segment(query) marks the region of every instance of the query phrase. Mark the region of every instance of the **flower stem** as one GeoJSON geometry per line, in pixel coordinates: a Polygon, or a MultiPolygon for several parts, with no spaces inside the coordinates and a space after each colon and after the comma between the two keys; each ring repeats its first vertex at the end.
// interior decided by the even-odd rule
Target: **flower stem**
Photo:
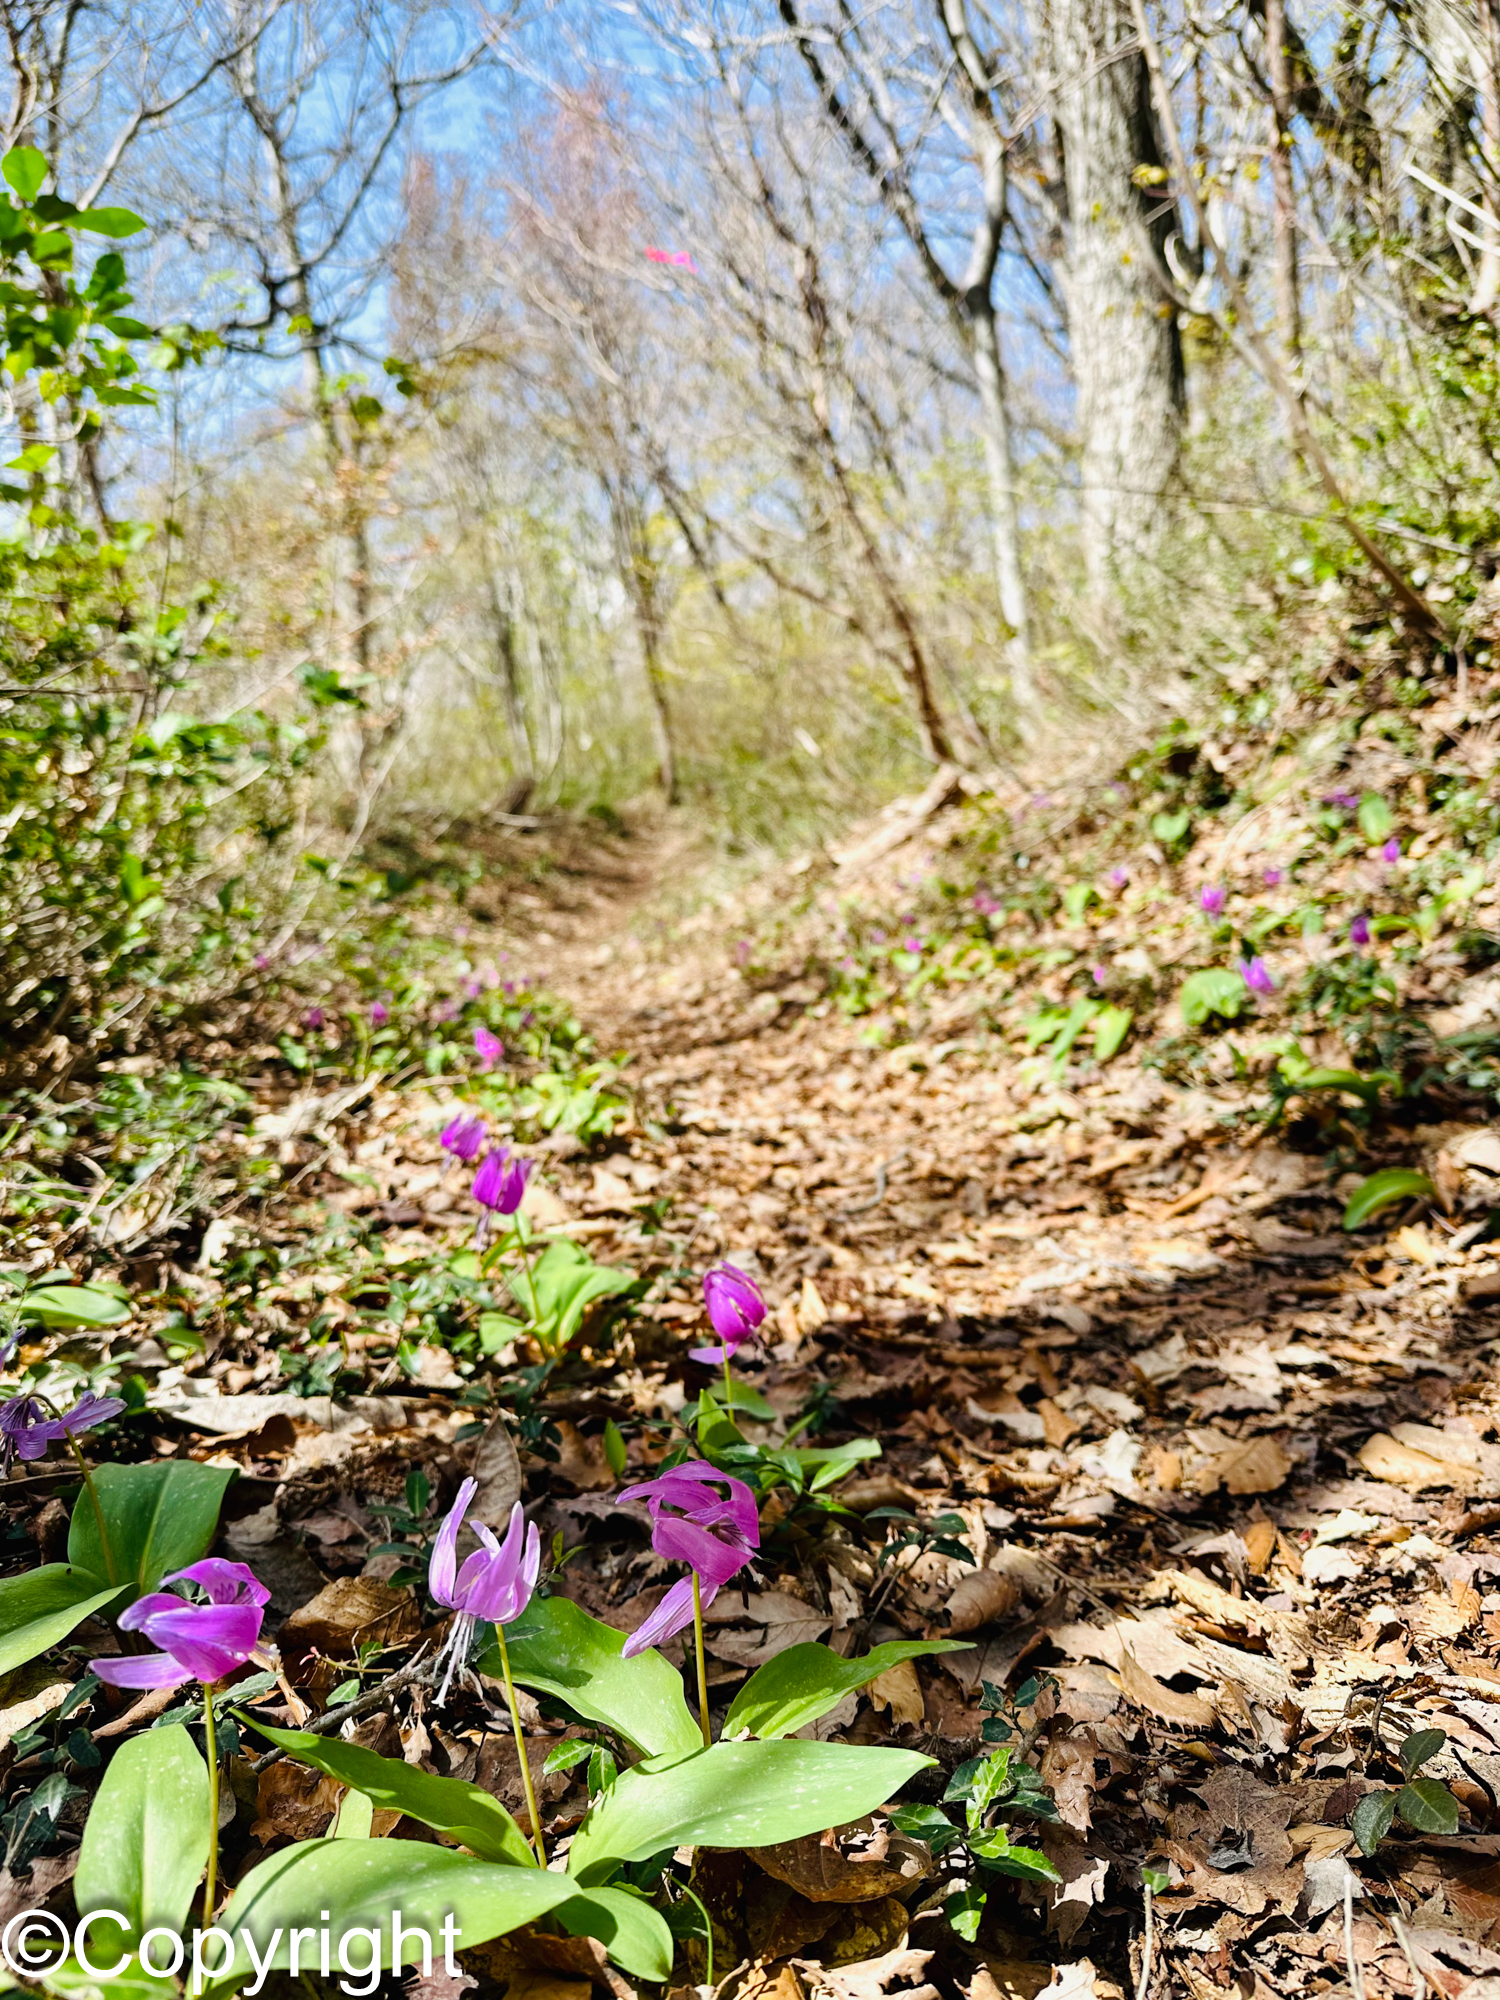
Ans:
{"type": "Polygon", "coordinates": [[[114,1554],[108,1533],[99,1494],[92,1473],[76,1439],[70,1435],[67,1442],[78,1466],[97,1522],[108,1581],[112,1584],[119,1582],[114,1554]]]}
{"type": "Polygon", "coordinates": [[[700,1581],[695,1569],[692,1576],[695,1645],[700,1711],[700,1724],[704,1748],[711,1747],[711,1741],[700,1581]]]}
{"type": "Polygon", "coordinates": [[[728,1349],[726,1345],[722,1350],[723,1364],[724,1386],[726,1401],[726,1413],[733,1422],[733,1391],[730,1373],[728,1349]]]}
{"type": "Polygon", "coordinates": [[[523,1786],[533,1831],[533,1842],[540,1867],[547,1868],[547,1856],[541,1819],[528,1760],[526,1741],[521,1723],[503,1627],[497,1624],[495,1629],[501,1660],[504,1685],[516,1743],[523,1786]]]}
{"type": "Polygon", "coordinates": [[[212,1926],[217,1887],[220,1776],[212,1684],[203,1683],[205,1746],[209,1777],[210,1823],[210,1844],[204,1893],[203,1912],[205,1929],[212,1926]]]}

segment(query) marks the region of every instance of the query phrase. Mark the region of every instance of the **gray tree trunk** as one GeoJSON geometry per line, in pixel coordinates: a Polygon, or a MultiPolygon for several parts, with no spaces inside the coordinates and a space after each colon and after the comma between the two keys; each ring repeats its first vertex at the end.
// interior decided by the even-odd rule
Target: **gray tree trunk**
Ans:
{"type": "Polygon", "coordinates": [[[1146,67],[1137,47],[1127,0],[1049,0],[1056,83],[1054,117],[1063,148],[1068,244],[1062,273],[1081,438],[1081,515],[1086,570],[1095,592],[1110,593],[1122,566],[1149,554],[1163,524],[1162,500],[1178,460],[1185,407],[1183,360],[1175,313],[1157,276],[1173,217],[1161,184],[1161,152],[1146,67]]]}

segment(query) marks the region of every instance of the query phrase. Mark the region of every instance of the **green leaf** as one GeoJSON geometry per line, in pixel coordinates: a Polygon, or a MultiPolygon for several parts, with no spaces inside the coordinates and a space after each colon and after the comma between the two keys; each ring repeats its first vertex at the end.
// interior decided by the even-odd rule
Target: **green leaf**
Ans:
{"type": "Polygon", "coordinates": [[[1229,1020],[1237,1019],[1249,1003],[1250,992],[1240,974],[1220,968],[1210,968],[1190,975],[1179,991],[1178,1004],[1184,1025],[1190,1029],[1202,1026],[1212,1015],[1229,1020]]]}
{"type": "MultiPolygon", "coordinates": [[[[108,1527],[118,1580],[137,1594],[154,1590],[165,1574],[188,1566],[206,1554],[214,1541],[223,1494],[234,1475],[233,1469],[202,1465],[189,1460],[168,1460],[139,1465],[104,1464],[95,1470],[94,1481],[108,1527]]],[[[105,1578],[109,1572],[93,1509],[85,1494],[74,1507],[68,1543],[69,1560],[77,1568],[105,1578]]]]}
{"type": "Polygon", "coordinates": [[[1361,1852],[1368,1856],[1375,1853],[1381,1841],[1389,1831],[1394,1818],[1397,1795],[1387,1790],[1368,1792],[1357,1802],[1350,1817],[1350,1825],[1361,1852]]]}
{"type": "Polygon", "coordinates": [[[1366,841],[1373,845],[1381,844],[1389,837],[1394,823],[1392,811],[1385,799],[1377,793],[1367,792],[1362,796],[1357,813],[1357,823],[1366,841]]]}
{"type": "Polygon", "coordinates": [[[635,1283],[634,1274],[627,1270],[598,1265],[578,1246],[565,1238],[553,1242],[534,1265],[530,1278],[519,1276],[511,1289],[518,1303],[529,1308],[534,1285],[536,1309],[531,1328],[544,1348],[555,1353],[567,1347],[576,1333],[587,1307],[597,1299],[627,1290],[635,1283]]]}
{"type": "Polygon", "coordinates": [[[761,1740],[787,1737],[832,1710],[845,1695],[867,1685],[880,1674],[907,1659],[965,1648],[963,1641],[889,1642],[856,1659],[844,1659],[824,1644],[812,1642],[791,1645],[755,1671],[732,1701],[723,1727],[726,1738],[745,1731],[761,1740]]]}
{"type": "MultiPolygon", "coordinates": [[[[240,1930],[247,1928],[263,1957],[277,1931],[282,1932],[270,1962],[277,1970],[291,1967],[291,1929],[319,1925],[321,1910],[337,1912],[331,1928],[336,1962],[340,1942],[359,1929],[379,1933],[382,1966],[391,1964],[395,1911],[405,1932],[401,1961],[408,1964],[422,1957],[417,1929],[431,1936],[434,1966],[442,1967],[444,1919],[452,1914],[459,1947],[476,1945],[529,1923],[577,1895],[578,1885],[560,1872],[497,1866],[462,1853],[410,1840],[305,1841],[274,1853],[244,1876],[219,1921],[236,1939],[236,1957],[208,1991],[231,1992],[253,1968],[240,1930]]],[[[351,1948],[352,1972],[362,1971],[368,1957],[369,1939],[351,1948]]],[[[317,1958],[304,1947],[301,1972],[317,1974],[317,1958]]]]}
{"type": "Polygon", "coordinates": [[[1350,1197],[1344,1213],[1343,1226],[1346,1231],[1355,1230],[1385,1207],[1414,1198],[1430,1198],[1436,1195],[1435,1185],[1427,1175],[1414,1169],[1384,1169],[1367,1177],[1350,1197]]]}
{"type": "Polygon", "coordinates": [[[987,1891],[970,1885],[958,1891],[946,1899],[943,1909],[953,1931],[969,1944],[975,1943],[987,1900],[987,1891]]]}
{"type": "Polygon", "coordinates": [[[1415,1831],[1432,1834],[1451,1835],[1456,1832],[1459,1822],[1458,1802],[1448,1788],[1438,1780],[1418,1778],[1403,1786],[1396,1795],[1395,1808],[1402,1821],[1415,1831]]]}
{"type": "Polygon", "coordinates": [[[603,1444],[607,1462],[617,1478],[623,1477],[628,1465],[628,1455],[623,1435],[612,1418],[606,1418],[603,1434],[603,1444]]]}
{"type": "Polygon", "coordinates": [[[909,1805],[889,1808],[887,1816],[898,1831],[926,1842],[934,1855],[940,1855],[960,1838],[960,1830],[939,1807],[932,1805],[909,1805]]]}
{"type": "Polygon", "coordinates": [[[1093,1024],[1093,1039],[1096,1058],[1101,1063],[1109,1061],[1121,1046],[1133,1021],[1133,1010],[1116,1005],[1109,1005],[1102,1009],[1093,1024]]]}
{"type": "Polygon", "coordinates": [[[1142,1886],[1154,1895],[1160,1895],[1166,1892],[1170,1885],[1170,1871],[1165,1867],[1144,1864],[1141,1869],[1142,1886]]]}
{"type": "Polygon", "coordinates": [[[593,1808],[575,1838],[569,1864],[581,1880],[609,1874],[619,1862],[642,1860],[683,1844],[736,1849],[775,1844],[857,1820],[890,1798],[917,1771],[935,1761],[914,1752],[808,1741],[718,1742],[683,1758],[656,1757],[623,1772],[593,1808]]]}
{"type": "Polygon", "coordinates": [[[112,1909],[126,1918],[125,1931],[113,1922],[95,1924],[90,1931],[89,1956],[97,1963],[114,1962],[149,1929],[159,1926],[180,1933],[210,1854],[211,1830],[208,1769],[184,1726],[172,1725],[148,1731],[127,1741],[115,1753],[89,1811],[78,1860],[75,1891],[79,1914],[112,1909]]]}
{"type": "Polygon", "coordinates": [[[1448,1739],[1446,1731],[1440,1728],[1431,1728],[1411,1733],[1400,1746],[1397,1754],[1403,1772],[1408,1779],[1443,1748],[1448,1739]]]}
{"type": "Polygon", "coordinates": [[[497,1799],[477,1785],[431,1773],[352,1743],[307,1732],[274,1728],[248,1715],[242,1718],[287,1754],[366,1795],[378,1808],[400,1811],[462,1844],[484,1860],[514,1866],[536,1866],[535,1857],[519,1826],[497,1799]]]}
{"type": "Polygon", "coordinates": [[[971,1840],[970,1847],[976,1858],[988,1869],[1023,1880],[1058,1884],[1064,1878],[1046,1855],[1036,1848],[1010,1844],[1005,1828],[996,1828],[981,1841],[971,1840]]]}
{"type": "Polygon", "coordinates": [[[144,220],[130,210],[119,207],[104,207],[81,210],[77,213],[76,226],[92,233],[116,239],[133,235],[146,227],[144,220]]]}
{"type": "Polygon", "coordinates": [[[132,1308],[129,1302],[99,1287],[53,1284],[36,1287],[23,1294],[20,1303],[22,1318],[38,1320],[46,1326],[58,1329],[113,1326],[130,1317],[132,1308]]]}
{"type": "Polygon", "coordinates": [[[566,1933],[596,1938],[605,1948],[610,1958],[628,1972],[653,1983],[664,1984],[670,1977],[675,1949],[672,1934],[663,1916],[641,1895],[626,1888],[617,1886],[582,1891],[556,1907],[553,1913],[566,1933]]]}
{"type": "Polygon", "coordinates": [[[1192,824],[1190,811],[1182,811],[1177,813],[1157,812],[1150,820],[1151,835],[1166,848],[1171,848],[1187,836],[1192,824]]]}
{"type": "Polygon", "coordinates": [[[90,1571],[64,1564],[50,1564],[20,1576],[0,1581],[0,1673],[5,1673],[61,1643],[76,1626],[121,1595],[120,1588],[90,1571]]]}
{"type": "Polygon", "coordinates": [[[566,1771],[587,1760],[592,1756],[595,1746],[589,1739],[581,1738],[565,1739],[549,1752],[544,1762],[543,1770],[546,1776],[561,1771],[566,1771]]]}
{"type": "MultiPolygon", "coordinates": [[[[580,1715],[611,1730],[647,1756],[701,1748],[701,1733],[685,1701],[680,1674],[652,1649],[626,1660],[622,1655],[625,1635],[594,1619],[565,1597],[536,1600],[506,1634],[512,1673],[522,1685],[558,1696],[580,1715]]],[[[480,1670],[499,1678],[501,1669],[497,1645],[480,1658],[480,1670]]]]}
{"type": "Polygon", "coordinates": [[[10,149],[0,160],[0,171],[9,185],[19,196],[23,203],[31,203],[39,192],[50,171],[46,157],[37,149],[28,145],[10,149]]]}

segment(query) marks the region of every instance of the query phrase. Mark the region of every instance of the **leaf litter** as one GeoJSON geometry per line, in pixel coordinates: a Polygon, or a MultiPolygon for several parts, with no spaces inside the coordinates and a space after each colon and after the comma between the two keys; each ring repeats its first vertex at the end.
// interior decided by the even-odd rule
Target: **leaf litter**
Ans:
{"type": "MultiPolygon", "coordinates": [[[[623,1632],[641,1624],[671,1580],[614,1490],[660,1460],[669,1426],[712,1379],[684,1351],[701,1326],[696,1274],[724,1255],[761,1281],[772,1307],[765,1349],[740,1372],[762,1400],[739,1424],[756,1445],[879,1443],[827,1490],[835,1511],[771,1500],[764,1560],[712,1605],[705,1632],[715,1701],[788,1646],[952,1637],[961,1650],[897,1663],[845,1697],[817,1732],[922,1749],[941,1767],[907,1796],[935,1805],[953,1774],[1006,1735],[1023,1740],[1057,1811],[1034,1835],[1058,1881],[1007,1882],[967,1940],[943,1916],[940,1854],[886,1821],[743,1856],[701,1854],[697,1884],[714,1922],[720,1991],[747,2000],[1099,1995],[1334,1990],[1357,1973],[1365,1995],[1489,1994],[1500,1968],[1500,1394],[1493,1383],[1500,1267],[1484,1234],[1452,1226],[1486,1200],[1500,1135],[1460,1119],[1415,1136],[1444,1213],[1344,1233],[1343,1194],[1306,1134],[1246,1121],[1247,1086],[1169,1077],[1130,1055],[1029,1067],[962,989],[893,1042],[807,977],[749,986],[715,929],[680,925],[669,949],[645,950],[617,907],[586,899],[533,954],[533,978],[574,1001],[598,1044],[633,1052],[627,1109],[587,1145],[557,1135],[525,1200],[534,1228],[632,1276],[628,1313],[586,1312],[577,1345],[538,1397],[525,1387],[532,1353],[496,1342],[500,1403],[437,1336],[412,1341],[377,1311],[405,1270],[463,1256],[475,1215],[436,1140],[454,1107],[445,1094],[376,1082],[259,1105],[252,1131],[308,1176],[249,1222],[213,1222],[190,1257],[168,1238],[128,1334],[150,1451],[236,1468],[224,1542],[271,1583],[281,1675],[256,1712],[280,1724],[353,1704],[436,1642],[409,1587],[435,1516],[467,1473],[481,1482],[473,1517],[499,1527],[518,1497],[541,1528],[563,1593],[623,1632]],[[1410,1780],[1456,1802],[1452,1826],[1398,1820],[1369,1856],[1355,1834],[1361,1802],[1410,1780]],[[270,1277],[244,1285],[235,1239],[279,1248],[270,1277]],[[1433,1744],[1416,1778],[1400,1762],[1412,1741],[1433,1744]],[[299,1352],[326,1371],[282,1386],[299,1352]]],[[[494,1686],[474,1675],[440,1716],[413,1685],[344,1726],[356,1741],[482,1786],[525,1814],[516,1747],[494,1686]]],[[[231,1765],[241,1856],[330,1827],[342,1788],[307,1768],[231,1765]]],[[[477,1952],[464,1979],[544,2000],[621,1980],[590,1957],[523,1935],[477,1952]]],[[[554,1836],[578,1824],[588,1798],[584,1761],[547,1764],[580,1725],[524,1695],[543,1816],[554,1836]]],[[[941,805],[863,863],[874,902],[946,839],[941,805]]],[[[21,1670],[0,1691],[7,1756],[25,1748],[63,1683],[21,1670]]],[[[54,1476],[12,1484],[11,1518],[43,1537],[54,1476]]],[[[690,1937],[678,1959],[701,1984],[707,1961],[690,1937]]]]}

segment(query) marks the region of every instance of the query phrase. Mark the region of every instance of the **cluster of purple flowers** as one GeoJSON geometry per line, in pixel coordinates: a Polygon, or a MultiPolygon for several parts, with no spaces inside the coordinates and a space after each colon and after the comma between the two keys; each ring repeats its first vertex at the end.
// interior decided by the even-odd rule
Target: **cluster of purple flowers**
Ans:
{"type": "Polygon", "coordinates": [[[481,1116],[456,1113],[440,1135],[441,1146],[462,1164],[471,1164],[484,1152],[470,1189],[476,1202],[493,1214],[511,1215],[520,1207],[534,1162],[512,1153],[508,1146],[492,1146],[485,1152],[487,1131],[481,1116]]]}
{"type": "Polygon", "coordinates": [[[690,1574],[671,1586],[643,1624],[624,1641],[623,1656],[631,1657],[674,1636],[694,1622],[695,1579],[699,1603],[706,1605],[755,1555],[759,1546],[759,1522],[754,1495],[745,1483],[704,1463],[690,1462],[669,1469],[654,1480],[627,1487],[616,1496],[619,1503],[643,1499],[651,1518],[653,1551],[662,1559],[687,1563],[690,1574]]]}

